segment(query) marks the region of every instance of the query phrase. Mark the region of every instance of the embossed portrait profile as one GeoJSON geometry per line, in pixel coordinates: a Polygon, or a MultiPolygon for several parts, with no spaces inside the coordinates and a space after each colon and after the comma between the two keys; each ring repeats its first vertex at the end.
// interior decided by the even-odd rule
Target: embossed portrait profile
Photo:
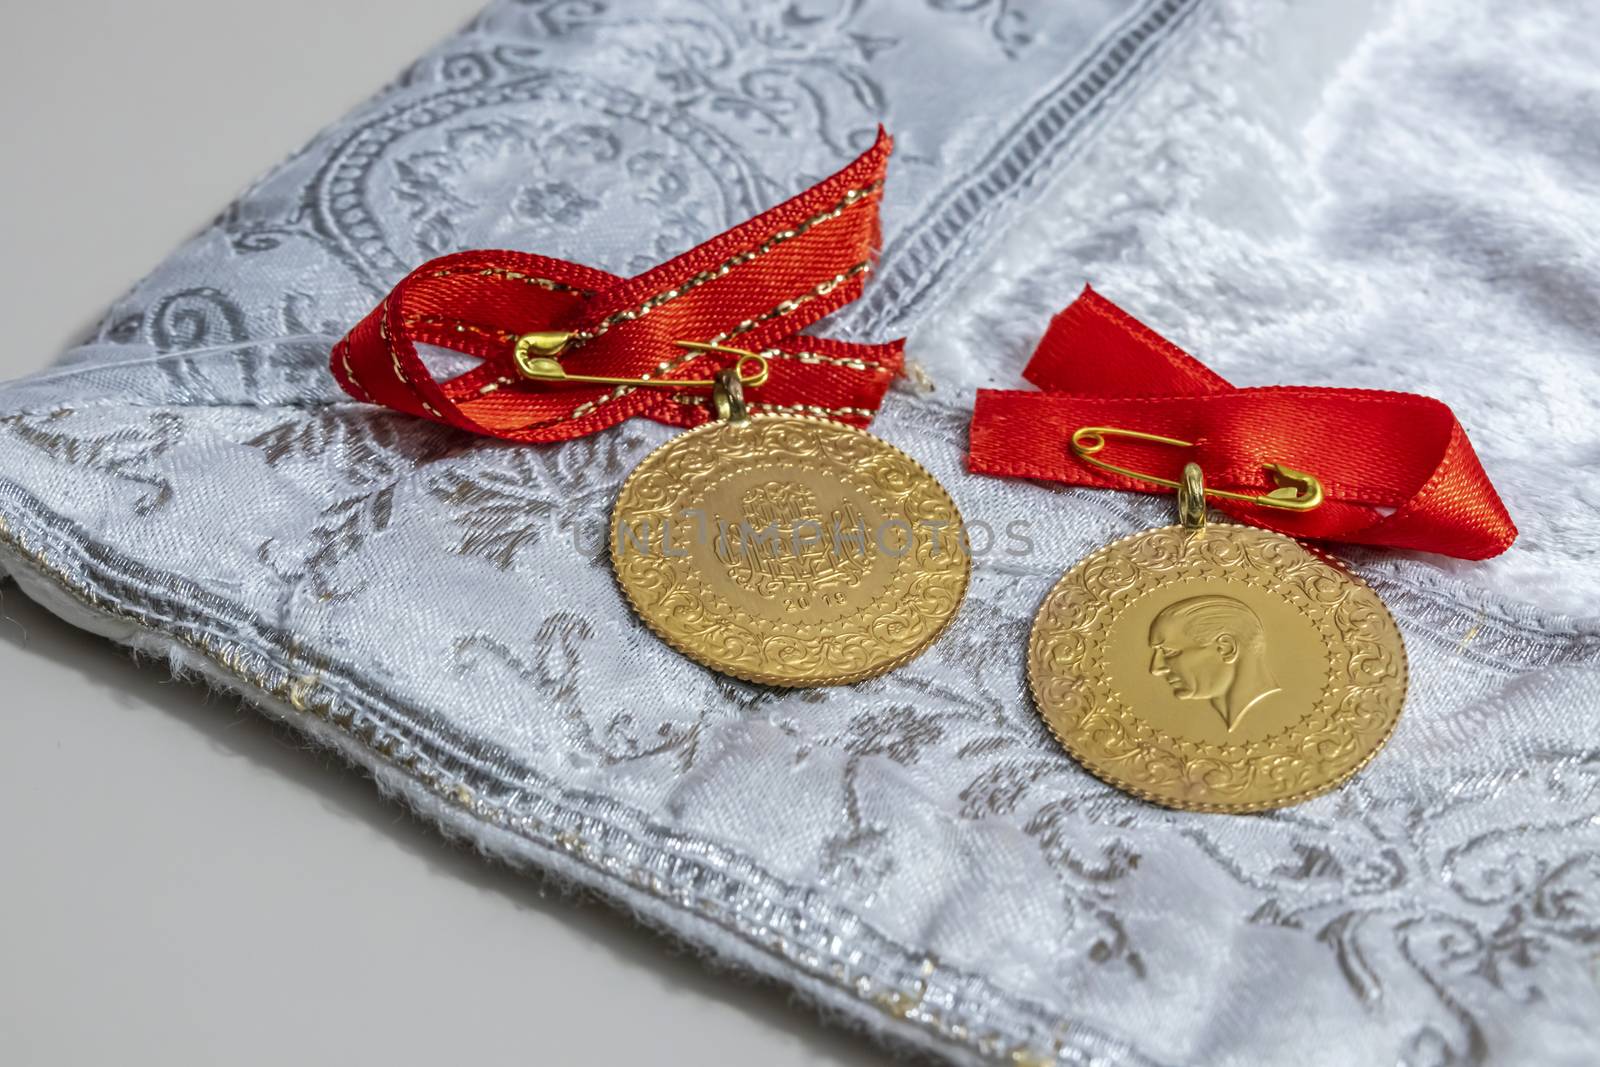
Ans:
{"type": "Polygon", "coordinates": [[[1178,699],[1207,701],[1231,732],[1247,712],[1280,689],[1267,661],[1267,636],[1260,619],[1250,607],[1238,600],[1222,595],[1202,595],[1179,601],[1165,608],[1151,621],[1148,640],[1152,653],[1149,672],[1169,685],[1178,699]]]}

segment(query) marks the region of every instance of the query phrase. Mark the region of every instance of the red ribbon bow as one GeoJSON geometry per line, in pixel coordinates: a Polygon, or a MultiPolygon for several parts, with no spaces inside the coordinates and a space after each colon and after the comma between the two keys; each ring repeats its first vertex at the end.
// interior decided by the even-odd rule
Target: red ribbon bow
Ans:
{"type": "Polygon", "coordinates": [[[806,412],[865,426],[901,367],[901,342],[864,346],[797,334],[799,330],[859,296],[879,248],[878,206],[892,142],[881,129],[875,145],[850,165],[804,193],[631,280],[570,262],[513,251],[468,251],[432,260],[411,273],[332,350],[332,371],[343,388],[357,399],[446,423],[472,432],[525,442],[562,440],[593,433],[637,414],[684,427],[708,420],[707,390],[530,380],[519,371],[513,357],[518,338],[531,332],[558,331],[573,335],[559,361],[568,373],[611,378],[708,379],[738,357],[683,349],[676,342],[720,343],[760,352],[769,359],[770,378],[748,394],[751,409],[806,412]],[[448,348],[480,358],[481,364],[444,382],[435,378],[417,352],[418,343],[448,348]]]}
{"type": "Polygon", "coordinates": [[[1214,504],[1235,518],[1296,537],[1422,550],[1481,560],[1505,551],[1517,536],[1515,527],[1451,410],[1440,401],[1412,394],[1358,389],[1295,387],[1237,388],[1087,287],[1077,301],[1055,317],[1023,375],[1044,392],[980,390],[972,421],[970,469],[978,473],[1057,480],[1077,485],[1144,491],[1170,491],[1090,466],[1071,452],[1070,439],[1081,427],[1110,426],[1194,442],[1189,450],[1111,436],[1102,457],[1119,466],[1174,479],[1185,462],[1198,462],[1209,487],[1256,494],[1271,489],[1265,466],[1277,463],[1317,475],[1326,493],[1322,505],[1300,513],[1219,498],[1214,504]]]}

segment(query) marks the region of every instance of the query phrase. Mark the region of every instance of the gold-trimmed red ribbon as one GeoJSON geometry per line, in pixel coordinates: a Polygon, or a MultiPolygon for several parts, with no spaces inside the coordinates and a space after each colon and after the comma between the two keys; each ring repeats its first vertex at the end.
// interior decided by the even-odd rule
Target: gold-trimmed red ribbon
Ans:
{"type": "Polygon", "coordinates": [[[537,332],[561,332],[571,337],[558,358],[565,372],[592,377],[704,380],[737,361],[736,354],[683,349],[678,342],[733,346],[766,356],[770,372],[762,385],[746,388],[750,410],[816,414],[864,427],[902,365],[902,341],[867,346],[798,334],[801,329],[860,296],[881,244],[877,210],[893,142],[881,129],[874,145],[849,166],[788,201],[635,278],[624,278],[567,261],[514,251],[468,251],[431,260],[412,272],[332,350],[332,371],[343,388],[356,398],[481,434],[524,442],[565,440],[602,430],[637,414],[683,427],[709,419],[705,390],[532,380],[520,371],[514,357],[518,337],[537,332]],[[479,365],[448,380],[436,380],[417,350],[418,343],[447,348],[479,358],[479,365]]]}
{"type": "Polygon", "coordinates": [[[970,469],[976,473],[1055,480],[1085,486],[1161,492],[1148,482],[1100,469],[1072,453],[1072,435],[1093,427],[1118,427],[1194,444],[1181,450],[1134,438],[1117,439],[1118,465],[1175,480],[1186,460],[1200,464],[1207,486],[1252,496],[1274,489],[1266,470],[1274,464],[1316,474],[1324,490],[1323,503],[1307,511],[1280,510],[1245,501],[1218,499],[1215,505],[1237,519],[1299,538],[1422,550],[1475,560],[1499,555],[1513,543],[1517,530],[1454,414],[1439,400],[1412,394],[1360,389],[1289,387],[1237,388],[1088,287],[1076,301],[1055,317],[1023,374],[1041,392],[980,390],[971,423],[970,469]]]}

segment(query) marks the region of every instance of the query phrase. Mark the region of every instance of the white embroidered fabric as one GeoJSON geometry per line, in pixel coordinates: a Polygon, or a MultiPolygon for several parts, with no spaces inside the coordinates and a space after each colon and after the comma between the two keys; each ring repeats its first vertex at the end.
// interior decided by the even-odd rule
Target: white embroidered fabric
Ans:
{"type": "Polygon", "coordinates": [[[141,283],[56,369],[0,387],[0,568],[69,619],[235,688],[360,764],[418,809],[505,859],[588,886],[710,951],[781,980],[868,1029],[952,1060],[1116,1064],[1590,1064],[1600,1060],[1600,502],[1591,486],[1600,463],[1600,261],[1595,8],[1578,0],[1078,0],[500,1],[368,104],[319,135],[141,283]],[[937,389],[898,385],[873,428],[939,476],[980,534],[970,595],[950,632],[909,666],[859,686],[788,692],[727,680],[666,649],[630,614],[602,552],[607,512],[622,477],[673,430],[641,422],[556,447],[512,447],[353,403],[326,373],[327,348],[413,264],[459,247],[519,247],[626,273],[649,267],[806,186],[862,148],[880,121],[898,136],[884,211],[886,254],[865,298],[824,329],[874,341],[902,332],[937,389]],[[1032,613],[1060,573],[1099,544],[1170,518],[1167,500],[968,476],[964,429],[975,387],[1012,387],[1046,321],[1088,281],[1238,384],[1328,384],[1423,391],[1455,408],[1523,532],[1514,549],[1488,564],[1367,550],[1347,556],[1392,606],[1409,646],[1413,690],[1398,733],[1367,771],[1336,793],[1270,816],[1230,817],[1158,810],[1097,783],[1053,744],[1029,703],[1021,664],[1032,613]]]}

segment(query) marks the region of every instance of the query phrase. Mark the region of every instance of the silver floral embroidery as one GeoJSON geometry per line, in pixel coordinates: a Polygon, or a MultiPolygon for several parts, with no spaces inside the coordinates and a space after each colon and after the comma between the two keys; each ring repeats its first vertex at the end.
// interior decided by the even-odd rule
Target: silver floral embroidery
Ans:
{"type": "Polygon", "coordinates": [[[120,481],[133,483],[144,490],[132,502],[132,514],[146,518],[169,504],[174,492],[170,479],[158,472],[158,462],[181,442],[186,424],[178,413],[161,411],[149,413],[141,420],[104,430],[74,430],[76,412],[71,407],[60,407],[41,415],[22,413],[0,416],[0,427],[29,448],[60,463],[106,474],[120,481]]]}
{"type": "MultiPolygon", "coordinates": [[[[897,388],[876,429],[929,464],[976,518],[1034,522],[1034,554],[984,557],[957,625],[926,655],[898,673],[842,691],[780,692],[711,676],[640,634],[603,566],[604,522],[615,485],[668,430],[634,425],[558,447],[514,447],[349,403],[326,380],[326,346],[402,273],[433,252],[505,244],[627,272],[643,269],[776,201],[838,164],[888,119],[901,139],[885,215],[889,246],[869,296],[840,324],[880,337],[931,312],[1060,161],[1141,84],[1196,4],[805,0],[787,5],[507,0],[270,175],[108,314],[93,341],[50,377],[0,390],[0,541],[98,609],[138,622],[266,692],[453,828],[563,870],[729,956],[755,961],[872,1026],[929,1042],[950,1059],[1127,1063],[1250,1060],[1282,1047],[1289,1000],[1315,994],[1334,1039],[1291,1049],[1301,1062],[1489,1063],[1510,1040],[1584,1043],[1564,1024],[1593,1004],[1600,939],[1600,762],[1581,722],[1600,655],[1593,627],[1536,614],[1416,563],[1356,557],[1404,622],[1420,676],[1450,679],[1421,693],[1386,757],[1340,794],[1282,815],[1227,821],[1150,810],[1098,785],[1051,745],[1025,699],[1018,652],[1040,595],[1088,547],[1158,517],[1158,504],[964,476],[965,393],[942,377],[934,394],[897,388]],[[1254,997],[1251,1027],[1215,1031],[1167,1023],[1209,977],[1208,995],[1254,997]],[[984,107],[925,107],[931,69],[984,107]],[[1267,985],[1234,958],[1285,960],[1267,985]]],[[[1002,353],[960,354],[982,376],[1021,361],[1004,323],[1002,353]]],[[[1067,293],[1030,291],[1030,335],[1067,293]]],[[[1138,249],[1106,237],[1112,258],[1138,249]]]]}
{"type": "Polygon", "coordinates": [[[518,447],[497,446],[474,454],[469,462],[443,468],[428,481],[429,491],[447,507],[452,522],[463,530],[458,552],[485,559],[501,569],[511,568],[523,550],[550,539],[571,550],[573,559],[601,560],[609,543],[607,519],[611,499],[622,478],[644,454],[640,431],[625,424],[617,432],[583,438],[556,446],[518,447]]]}

